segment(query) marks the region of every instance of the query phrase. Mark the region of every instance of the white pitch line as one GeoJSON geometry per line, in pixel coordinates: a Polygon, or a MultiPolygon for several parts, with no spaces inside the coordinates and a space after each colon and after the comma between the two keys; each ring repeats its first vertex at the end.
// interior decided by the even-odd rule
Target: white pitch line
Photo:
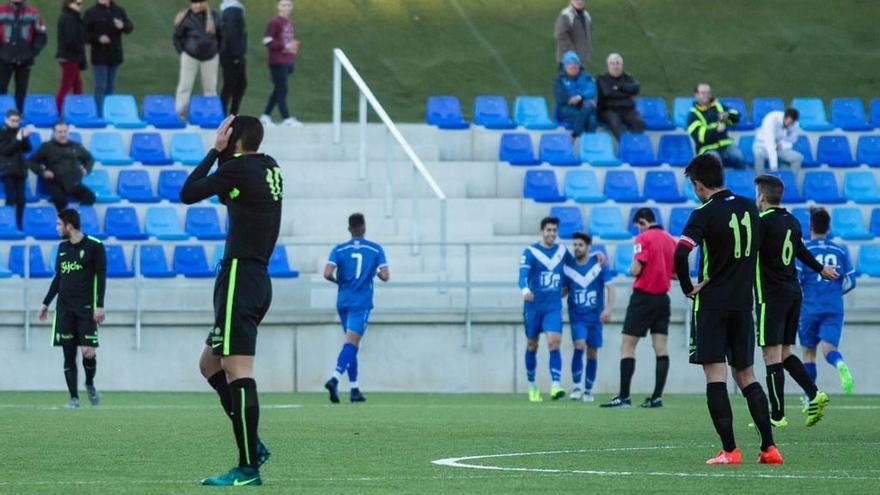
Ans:
{"type": "MultiPolygon", "coordinates": [[[[195,410],[199,410],[216,409],[216,406],[180,405],[167,404],[165,405],[104,405],[95,407],[94,410],[195,410]]],[[[44,406],[21,404],[0,404],[0,409],[16,409],[45,410],[49,411],[66,409],[62,406],[44,406]]],[[[261,405],[260,409],[296,409],[306,407],[301,404],[272,404],[268,405],[261,405]]],[[[81,409],[93,409],[89,406],[85,406],[81,409]]]]}

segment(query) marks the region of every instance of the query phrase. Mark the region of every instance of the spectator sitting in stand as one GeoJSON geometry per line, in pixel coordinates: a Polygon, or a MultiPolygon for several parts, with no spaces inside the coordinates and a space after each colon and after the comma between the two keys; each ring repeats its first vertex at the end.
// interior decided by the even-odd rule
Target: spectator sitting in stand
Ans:
{"type": "Polygon", "coordinates": [[[640,84],[634,77],[623,70],[623,57],[615,52],[607,57],[607,72],[598,77],[597,82],[599,97],[599,120],[607,125],[614,136],[618,140],[625,124],[629,131],[639,133],[644,131],[644,121],[636,109],[634,98],[640,92],[640,84]]]}
{"type": "Polygon", "coordinates": [[[562,62],[563,66],[554,83],[554,96],[556,104],[556,114],[559,119],[571,125],[573,138],[577,138],[586,131],[594,131],[596,127],[596,85],[592,78],[582,67],[580,59],[576,53],[569,51],[563,57],[562,62]]]}

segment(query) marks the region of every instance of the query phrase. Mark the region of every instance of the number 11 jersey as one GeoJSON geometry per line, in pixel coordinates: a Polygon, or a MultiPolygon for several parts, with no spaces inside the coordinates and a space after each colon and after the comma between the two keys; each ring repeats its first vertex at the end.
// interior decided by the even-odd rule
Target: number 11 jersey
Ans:
{"type": "Polygon", "coordinates": [[[387,265],[386,254],[380,245],[362,238],[354,238],[347,242],[334,247],[328,258],[328,264],[336,265],[336,276],[339,285],[337,300],[337,308],[360,309],[373,309],[373,282],[378,270],[387,265]]]}

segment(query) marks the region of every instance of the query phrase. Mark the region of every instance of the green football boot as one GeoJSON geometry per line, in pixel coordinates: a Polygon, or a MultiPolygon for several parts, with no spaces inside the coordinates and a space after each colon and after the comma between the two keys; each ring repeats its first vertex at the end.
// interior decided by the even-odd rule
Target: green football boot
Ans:
{"type": "Polygon", "coordinates": [[[220,475],[203,479],[201,483],[206,486],[257,486],[262,485],[262,483],[258,469],[246,467],[236,467],[229,470],[227,473],[220,475]]]}

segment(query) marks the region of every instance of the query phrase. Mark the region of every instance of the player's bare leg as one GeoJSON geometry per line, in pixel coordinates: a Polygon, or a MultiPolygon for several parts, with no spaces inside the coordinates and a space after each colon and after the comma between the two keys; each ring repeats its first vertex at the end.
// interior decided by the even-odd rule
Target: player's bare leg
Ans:
{"type": "Polygon", "coordinates": [[[92,406],[97,406],[100,402],[100,395],[94,385],[94,379],[96,372],[97,363],[96,356],[96,348],[91,346],[81,346],[80,348],[83,360],[83,366],[85,374],[85,384],[89,400],[92,406]]]}

